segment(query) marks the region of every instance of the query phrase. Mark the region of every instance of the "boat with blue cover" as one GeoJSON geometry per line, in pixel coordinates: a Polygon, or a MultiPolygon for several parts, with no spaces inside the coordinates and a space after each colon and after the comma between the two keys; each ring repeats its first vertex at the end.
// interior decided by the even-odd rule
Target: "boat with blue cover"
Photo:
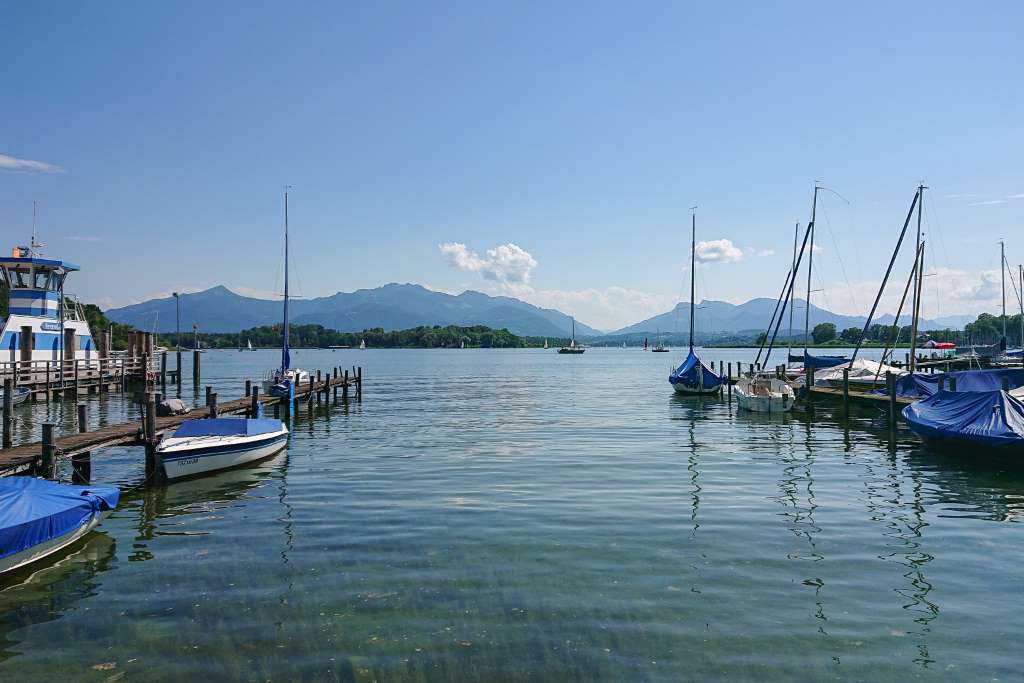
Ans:
{"type": "Polygon", "coordinates": [[[699,359],[694,350],[694,317],[695,279],[694,275],[695,261],[695,212],[692,216],[691,241],[691,277],[690,300],[689,352],[687,358],[669,374],[669,382],[676,393],[692,395],[711,395],[719,393],[724,383],[723,379],[699,359]]]}
{"type": "Polygon", "coordinates": [[[958,448],[963,455],[985,454],[1024,456],[1024,402],[1013,394],[1002,390],[957,392],[943,390],[935,393],[928,398],[905,406],[902,414],[910,429],[927,443],[935,446],[958,448]]]}
{"type": "Polygon", "coordinates": [[[189,420],[181,424],[174,433],[163,439],[157,448],[168,480],[184,478],[241,466],[272,456],[286,447],[289,430],[279,419],[223,417],[189,420]]]}
{"type": "MultiPolygon", "coordinates": [[[[927,398],[939,391],[941,387],[953,389],[955,384],[956,392],[987,391],[996,391],[1005,388],[1015,394],[1024,386],[1024,368],[1003,369],[971,370],[929,374],[909,373],[898,377],[896,381],[896,394],[901,397],[912,398],[927,398]]],[[[881,389],[874,393],[884,393],[881,389]]]]}
{"type": "Polygon", "coordinates": [[[0,477],[0,575],[38,561],[56,553],[88,534],[117,506],[120,493],[116,487],[98,485],[86,486],[67,485],[47,480],[28,477],[0,477]]]}

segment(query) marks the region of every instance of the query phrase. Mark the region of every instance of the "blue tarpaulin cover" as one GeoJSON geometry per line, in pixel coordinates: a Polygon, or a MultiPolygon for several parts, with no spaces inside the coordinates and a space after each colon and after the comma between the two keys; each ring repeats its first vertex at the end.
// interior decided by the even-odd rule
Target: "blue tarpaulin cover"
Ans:
{"type": "Polygon", "coordinates": [[[75,529],[100,512],[115,509],[119,499],[119,489],[107,486],[74,486],[28,477],[5,477],[0,480],[0,558],[9,556],[58,537],[75,529]]]}
{"type": "Polygon", "coordinates": [[[257,418],[259,419],[235,418],[226,418],[199,419],[184,421],[173,434],[173,438],[211,436],[248,436],[279,431],[282,425],[281,420],[257,418]]]}
{"type": "Polygon", "coordinates": [[[693,386],[702,385],[707,390],[712,390],[722,385],[724,381],[719,375],[702,363],[691,349],[685,361],[675,370],[670,374],[669,381],[673,384],[680,383],[693,386]]]}
{"type": "Polygon", "coordinates": [[[963,442],[966,445],[979,445],[998,448],[1024,447],[1024,404],[1006,392],[1000,391],[938,392],[930,397],[907,406],[902,413],[910,428],[921,437],[963,442]]]}
{"type": "Polygon", "coordinates": [[[809,354],[789,354],[789,362],[802,362],[806,368],[812,367],[815,368],[821,368],[834,367],[843,363],[849,362],[848,358],[841,356],[816,356],[809,354]]]}
{"type": "MultiPolygon", "coordinates": [[[[1004,377],[1008,382],[1008,388],[1012,390],[1024,386],[1024,369],[991,369],[989,370],[974,370],[929,374],[908,374],[900,376],[897,380],[896,392],[898,396],[914,398],[925,398],[938,392],[940,377],[945,377],[944,383],[946,388],[952,387],[950,379],[956,378],[956,391],[997,391],[1002,389],[1004,377]]],[[[874,393],[885,393],[884,390],[878,390],[874,393]]]]}

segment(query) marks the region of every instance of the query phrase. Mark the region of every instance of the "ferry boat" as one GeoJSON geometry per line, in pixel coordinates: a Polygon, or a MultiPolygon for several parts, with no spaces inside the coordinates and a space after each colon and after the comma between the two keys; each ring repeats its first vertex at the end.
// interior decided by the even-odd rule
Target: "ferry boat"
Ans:
{"type": "Polygon", "coordinates": [[[34,361],[89,360],[98,359],[98,349],[92,337],[81,306],[64,292],[67,275],[80,269],[78,265],[66,261],[43,258],[39,250],[43,246],[33,239],[30,246],[14,246],[10,257],[0,257],[0,273],[8,287],[8,315],[0,329],[0,360],[9,363],[34,361]]]}

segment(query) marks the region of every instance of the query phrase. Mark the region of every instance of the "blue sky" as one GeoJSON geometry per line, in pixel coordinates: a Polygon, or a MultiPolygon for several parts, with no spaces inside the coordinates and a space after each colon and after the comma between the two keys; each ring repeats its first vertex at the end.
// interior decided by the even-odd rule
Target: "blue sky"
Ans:
{"type": "MultiPolygon", "coordinates": [[[[308,297],[399,281],[455,292],[470,288],[560,308],[599,328],[617,327],[668,309],[685,291],[690,206],[698,205],[698,239],[711,242],[698,276],[698,297],[738,301],[777,294],[788,263],[794,222],[806,222],[816,178],[851,202],[826,193],[819,222],[815,303],[846,313],[866,313],[918,181],[927,183],[925,222],[930,249],[924,313],[931,316],[992,310],[998,305],[998,239],[1005,238],[1010,263],[1024,262],[1024,90],[1020,86],[1024,5],[1017,3],[734,3],[719,7],[679,3],[111,3],[9,3],[0,11],[5,29],[0,49],[0,223],[6,243],[27,240],[33,200],[40,201],[40,230],[49,255],[78,261],[84,269],[70,284],[83,298],[111,306],[222,283],[238,291],[269,296],[281,287],[282,186],[290,183],[296,289],[308,297]]],[[[896,270],[901,281],[909,268],[910,249],[896,270]]],[[[883,306],[895,310],[896,284],[883,306]]]]}

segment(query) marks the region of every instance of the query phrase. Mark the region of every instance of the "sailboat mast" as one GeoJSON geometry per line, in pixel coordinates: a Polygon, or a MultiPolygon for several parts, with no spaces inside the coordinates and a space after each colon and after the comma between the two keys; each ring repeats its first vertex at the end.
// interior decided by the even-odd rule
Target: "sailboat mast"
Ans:
{"type": "MultiPolygon", "coordinates": [[[[923,273],[923,254],[921,238],[921,231],[923,204],[923,192],[925,188],[922,183],[918,189],[917,216],[917,228],[916,253],[920,255],[916,260],[912,305],[912,319],[909,364],[909,372],[914,373],[916,366],[916,348],[923,273]]],[[[895,324],[899,330],[899,320],[895,324]]]]}
{"type": "Polygon", "coordinates": [[[1001,249],[1001,266],[1000,264],[1001,276],[1002,302],[1002,324],[1003,328],[1002,333],[1004,346],[1007,335],[1006,328],[1006,307],[1005,284],[1006,263],[1005,256],[1005,244],[1001,239],[1000,243],[1001,249]]]}
{"type": "MultiPolygon", "coordinates": [[[[792,351],[793,331],[793,290],[791,286],[789,294],[789,338],[788,343],[787,364],[790,356],[792,351]]],[[[794,235],[793,256],[791,270],[791,278],[796,279],[797,248],[799,227],[799,222],[796,222],[794,230],[794,235]]]]}
{"type": "Polygon", "coordinates": [[[1022,365],[1024,365],[1024,264],[1019,264],[1018,287],[1018,296],[1020,308],[1020,325],[1021,329],[1020,344],[1022,356],[1022,365]]]}
{"type": "Polygon", "coordinates": [[[810,327],[809,329],[810,302],[812,278],[814,239],[816,212],[816,199],[819,187],[815,184],[812,205],[812,215],[810,225],[810,243],[807,280],[807,292],[805,304],[805,325],[804,348],[804,360],[806,365],[807,348],[808,346],[810,327]]]}
{"type": "Polygon", "coordinates": [[[289,296],[289,245],[288,222],[288,192],[289,186],[286,186],[284,195],[285,205],[285,250],[284,283],[283,318],[282,335],[282,371],[289,369],[290,365],[289,342],[289,318],[288,314],[289,296]]]}
{"type": "Polygon", "coordinates": [[[691,241],[691,279],[690,298],[689,343],[690,352],[693,350],[694,330],[694,314],[695,306],[694,302],[695,296],[695,206],[692,210],[691,241]]]}

